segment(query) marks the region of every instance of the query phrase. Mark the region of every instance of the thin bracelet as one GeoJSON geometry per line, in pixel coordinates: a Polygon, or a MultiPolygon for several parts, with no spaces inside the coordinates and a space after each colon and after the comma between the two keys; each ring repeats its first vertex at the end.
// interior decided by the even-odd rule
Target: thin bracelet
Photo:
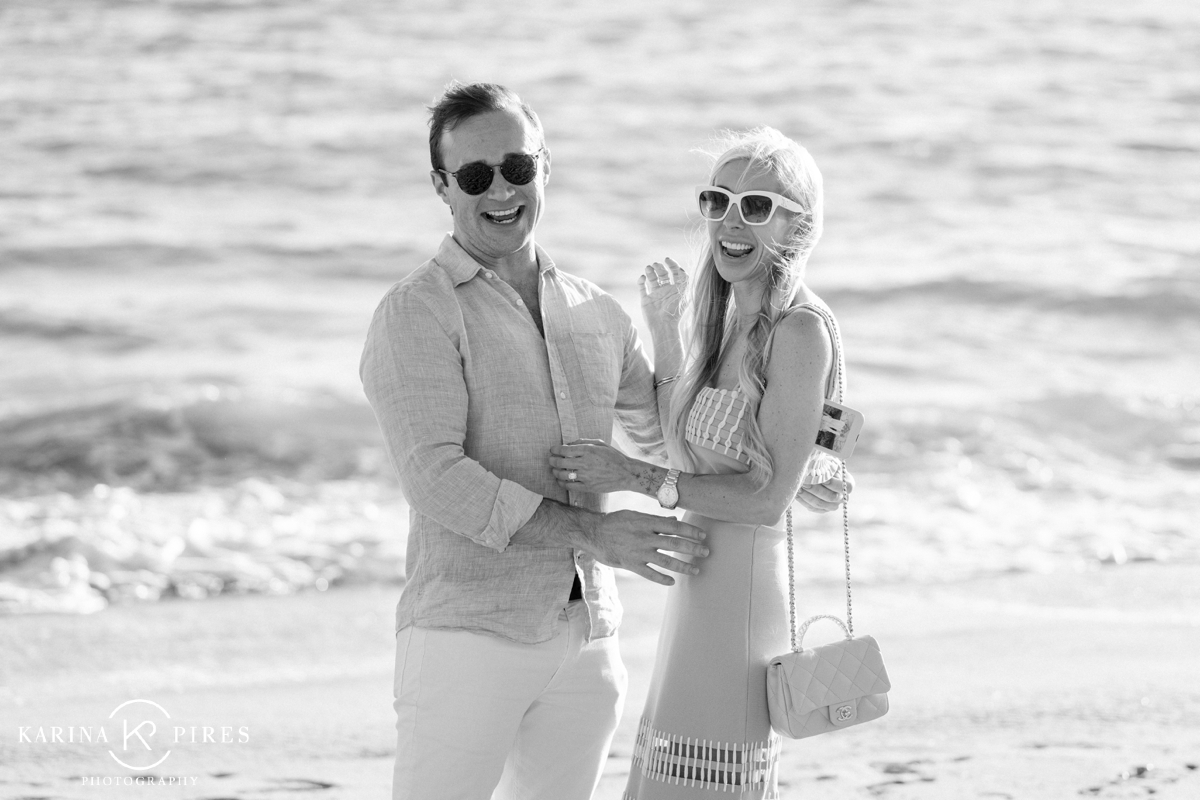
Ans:
{"type": "Polygon", "coordinates": [[[678,379],[678,375],[673,375],[659,380],[655,380],[654,384],[655,390],[678,379]]]}

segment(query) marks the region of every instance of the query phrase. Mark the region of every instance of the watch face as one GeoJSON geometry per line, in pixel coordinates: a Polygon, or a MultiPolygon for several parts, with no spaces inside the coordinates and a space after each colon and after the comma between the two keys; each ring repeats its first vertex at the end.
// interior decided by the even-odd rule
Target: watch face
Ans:
{"type": "Polygon", "coordinates": [[[678,501],[678,493],[677,488],[673,485],[664,484],[658,489],[657,498],[661,506],[669,509],[674,508],[678,501]]]}

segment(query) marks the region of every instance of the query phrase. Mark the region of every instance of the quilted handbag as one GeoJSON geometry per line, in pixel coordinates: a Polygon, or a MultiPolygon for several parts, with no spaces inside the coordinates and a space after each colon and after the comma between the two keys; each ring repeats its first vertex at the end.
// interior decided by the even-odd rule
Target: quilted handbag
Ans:
{"type": "Polygon", "coordinates": [[[820,615],[805,621],[800,634],[801,647],[804,632],[811,622],[824,618],[836,621],[846,633],[845,640],[809,649],[800,649],[772,659],[768,667],[768,705],[772,727],[782,735],[798,739],[829,732],[876,719],[887,713],[890,684],[878,644],[872,636],[853,637],[841,620],[834,616],[820,615]]]}
{"type": "MultiPolygon", "coordinates": [[[[887,713],[890,684],[878,644],[872,636],[853,637],[849,546],[848,491],[844,488],[842,499],[846,585],[846,623],[832,615],[819,615],[806,620],[797,632],[796,624],[793,534],[791,508],[787,513],[787,539],[791,651],[769,661],[767,673],[767,700],[772,727],[781,735],[798,739],[838,730],[879,718],[887,713]],[[808,649],[803,649],[803,637],[812,623],[822,619],[834,620],[844,630],[845,640],[808,649]]],[[[837,369],[837,383],[827,387],[827,396],[832,396],[835,390],[841,403],[844,369],[840,338],[835,322],[825,309],[814,307],[829,327],[834,346],[837,369]]],[[[845,464],[842,460],[840,470],[843,487],[846,481],[845,464]]]]}

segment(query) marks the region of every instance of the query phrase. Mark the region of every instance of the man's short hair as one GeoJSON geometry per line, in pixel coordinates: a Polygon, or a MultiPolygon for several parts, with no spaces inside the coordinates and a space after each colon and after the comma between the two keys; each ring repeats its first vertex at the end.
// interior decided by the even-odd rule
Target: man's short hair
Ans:
{"type": "Polygon", "coordinates": [[[513,109],[519,109],[533,126],[544,147],[544,133],[539,118],[530,106],[522,101],[516,93],[502,85],[490,83],[463,84],[455,80],[447,85],[441,98],[430,108],[430,133],[429,140],[431,163],[434,170],[444,170],[445,166],[440,149],[442,136],[445,131],[452,130],[468,119],[488,112],[513,109]]]}

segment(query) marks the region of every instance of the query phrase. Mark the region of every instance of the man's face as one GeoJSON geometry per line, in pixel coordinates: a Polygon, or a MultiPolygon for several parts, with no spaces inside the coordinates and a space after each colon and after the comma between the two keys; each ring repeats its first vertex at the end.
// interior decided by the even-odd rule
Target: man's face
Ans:
{"type": "MultiPolygon", "coordinates": [[[[534,228],[541,214],[545,184],[549,174],[549,154],[544,152],[539,159],[537,176],[525,185],[512,185],[495,169],[491,185],[480,195],[469,195],[460,188],[455,178],[435,171],[432,176],[436,192],[450,208],[454,219],[454,235],[457,242],[478,261],[491,262],[502,259],[532,245],[534,228]]],[[[498,166],[508,154],[537,153],[543,145],[534,127],[518,110],[500,110],[475,116],[444,132],[441,143],[441,151],[446,172],[455,172],[464,165],[478,161],[498,166]]]]}

